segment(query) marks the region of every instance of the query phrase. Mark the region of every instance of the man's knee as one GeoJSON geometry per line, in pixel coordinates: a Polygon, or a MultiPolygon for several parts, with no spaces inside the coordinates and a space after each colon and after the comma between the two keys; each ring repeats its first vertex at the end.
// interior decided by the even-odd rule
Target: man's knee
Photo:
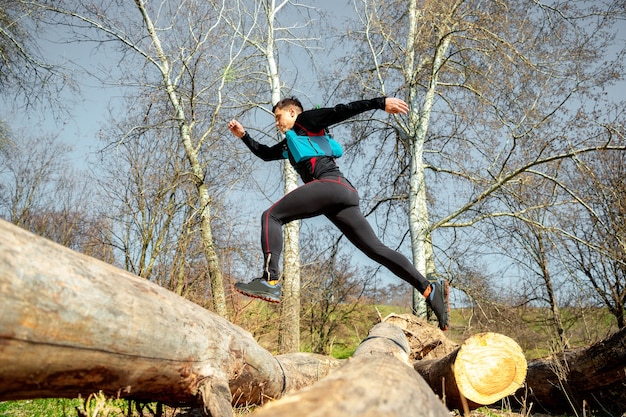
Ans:
{"type": "Polygon", "coordinates": [[[271,207],[266,210],[262,213],[261,219],[262,225],[266,225],[271,222],[274,222],[282,225],[283,223],[280,218],[276,217],[273,212],[273,207],[271,207]]]}

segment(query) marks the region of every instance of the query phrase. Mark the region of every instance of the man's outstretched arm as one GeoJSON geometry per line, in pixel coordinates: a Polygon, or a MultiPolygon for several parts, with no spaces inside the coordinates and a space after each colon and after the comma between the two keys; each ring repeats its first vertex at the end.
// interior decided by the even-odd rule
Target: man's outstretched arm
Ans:
{"type": "Polygon", "coordinates": [[[228,122],[228,127],[232,134],[241,139],[252,152],[256,156],[265,161],[284,159],[283,150],[284,146],[282,142],[272,146],[268,146],[255,141],[245,130],[242,124],[234,119],[228,122]]]}

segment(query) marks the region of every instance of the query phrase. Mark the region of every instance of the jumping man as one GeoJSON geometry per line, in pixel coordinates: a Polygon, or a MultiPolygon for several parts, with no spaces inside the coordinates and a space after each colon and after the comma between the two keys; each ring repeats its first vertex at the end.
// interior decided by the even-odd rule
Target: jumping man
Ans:
{"type": "MultiPolygon", "coordinates": [[[[267,146],[254,140],[237,120],[231,120],[228,124],[229,130],[246,144],[253,154],[265,161],[288,159],[305,183],[284,196],[262,214],[261,231],[261,243],[264,256],[264,265],[262,276],[247,283],[235,283],[236,290],[245,295],[276,303],[280,302],[281,286],[279,282],[279,260],[283,246],[282,226],[290,221],[324,215],[359,249],[370,258],[381,264],[422,293],[437,317],[440,329],[447,330],[449,321],[448,284],[446,280],[432,283],[425,279],[405,256],[385,246],[377,237],[359,207],[359,197],[357,191],[340,171],[332,154],[327,154],[309,157],[297,162],[294,149],[290,149],[286,139],[272,146],[267,146]]],[[[278,130],[284,134],[290,133],[312,138],[324,136],[328,127],[346,120],[365,111],[380,109],[392,114],[406,114],[409,109],[405,101],[395,98],[383,97],[337,105],[331,108],[321,108],[304,111],[299,100],[294,97],[280,100],[273,109],[278,130]]]]}

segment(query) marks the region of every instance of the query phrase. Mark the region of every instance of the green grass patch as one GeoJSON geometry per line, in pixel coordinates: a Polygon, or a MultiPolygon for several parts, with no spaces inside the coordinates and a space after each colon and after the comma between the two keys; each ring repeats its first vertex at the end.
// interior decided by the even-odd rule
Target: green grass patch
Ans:
{"type": "Polygon", "coordinates": [[[352,356],[355,351],[357,347],[357,346],[334,345],[332,349],[331,356],[337,359],[346,359],[352,356]]]}
{"type": "Polygon", "coordinates": [[[373,305],[375,306],[371,306],[376,309],[380,314],[382,318],[384,318],[390,314],[394,313],[397,314],[407,314],[411,312],[411,308],[409,307],[396,306],[384,305],[373,305]]]}
{"type": "Polygon", "coordinates": [[[0,402],[0,417],[77,417],[76,407],[80,407],[84,401],[78,399],[37,399],[33,400],[28,400],[0,402]]]}

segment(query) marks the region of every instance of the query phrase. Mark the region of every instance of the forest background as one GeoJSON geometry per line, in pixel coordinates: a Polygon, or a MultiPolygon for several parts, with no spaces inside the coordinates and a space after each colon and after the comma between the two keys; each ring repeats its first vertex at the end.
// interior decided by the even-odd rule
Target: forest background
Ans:
{"type": "Polygon", "coordinates": [[[280,98],[295,95],[309,108],[386,95],[404,99],[411,106],[408,116],[391,116],[381,111],[366,113],[331,130],[346,150],[338,165],[359,190],[362,208],[383,242],[407,255],[429,279],[448,278],[453,288],[454,330],[458,337],[485,330],[507,333],[529,350],[559,349],[592,342],[626,325],[626,184],[624,73],[625,1],[343,1],[97,1],[93,2],[0,0],[1,56],[0,217],[71,248],[113,264],[167,288],[249,329],[267,347],[280,353],[301,350],[327,353],[364,335],[354,323],[376,313],[372,305],[397,305],[426,317],[425,305],[410,287],[356,251],[324,218],[292,223],[285,231],[284,302],[274,308],[234,295],[230,284],[258,276],[262,258],[258,243],[260,213],[298,182],[288,164],[260,162],[226,128],[227,121],[237,117],[257,140],[270,145],[279,139],[270,108],[280,98]]]}

